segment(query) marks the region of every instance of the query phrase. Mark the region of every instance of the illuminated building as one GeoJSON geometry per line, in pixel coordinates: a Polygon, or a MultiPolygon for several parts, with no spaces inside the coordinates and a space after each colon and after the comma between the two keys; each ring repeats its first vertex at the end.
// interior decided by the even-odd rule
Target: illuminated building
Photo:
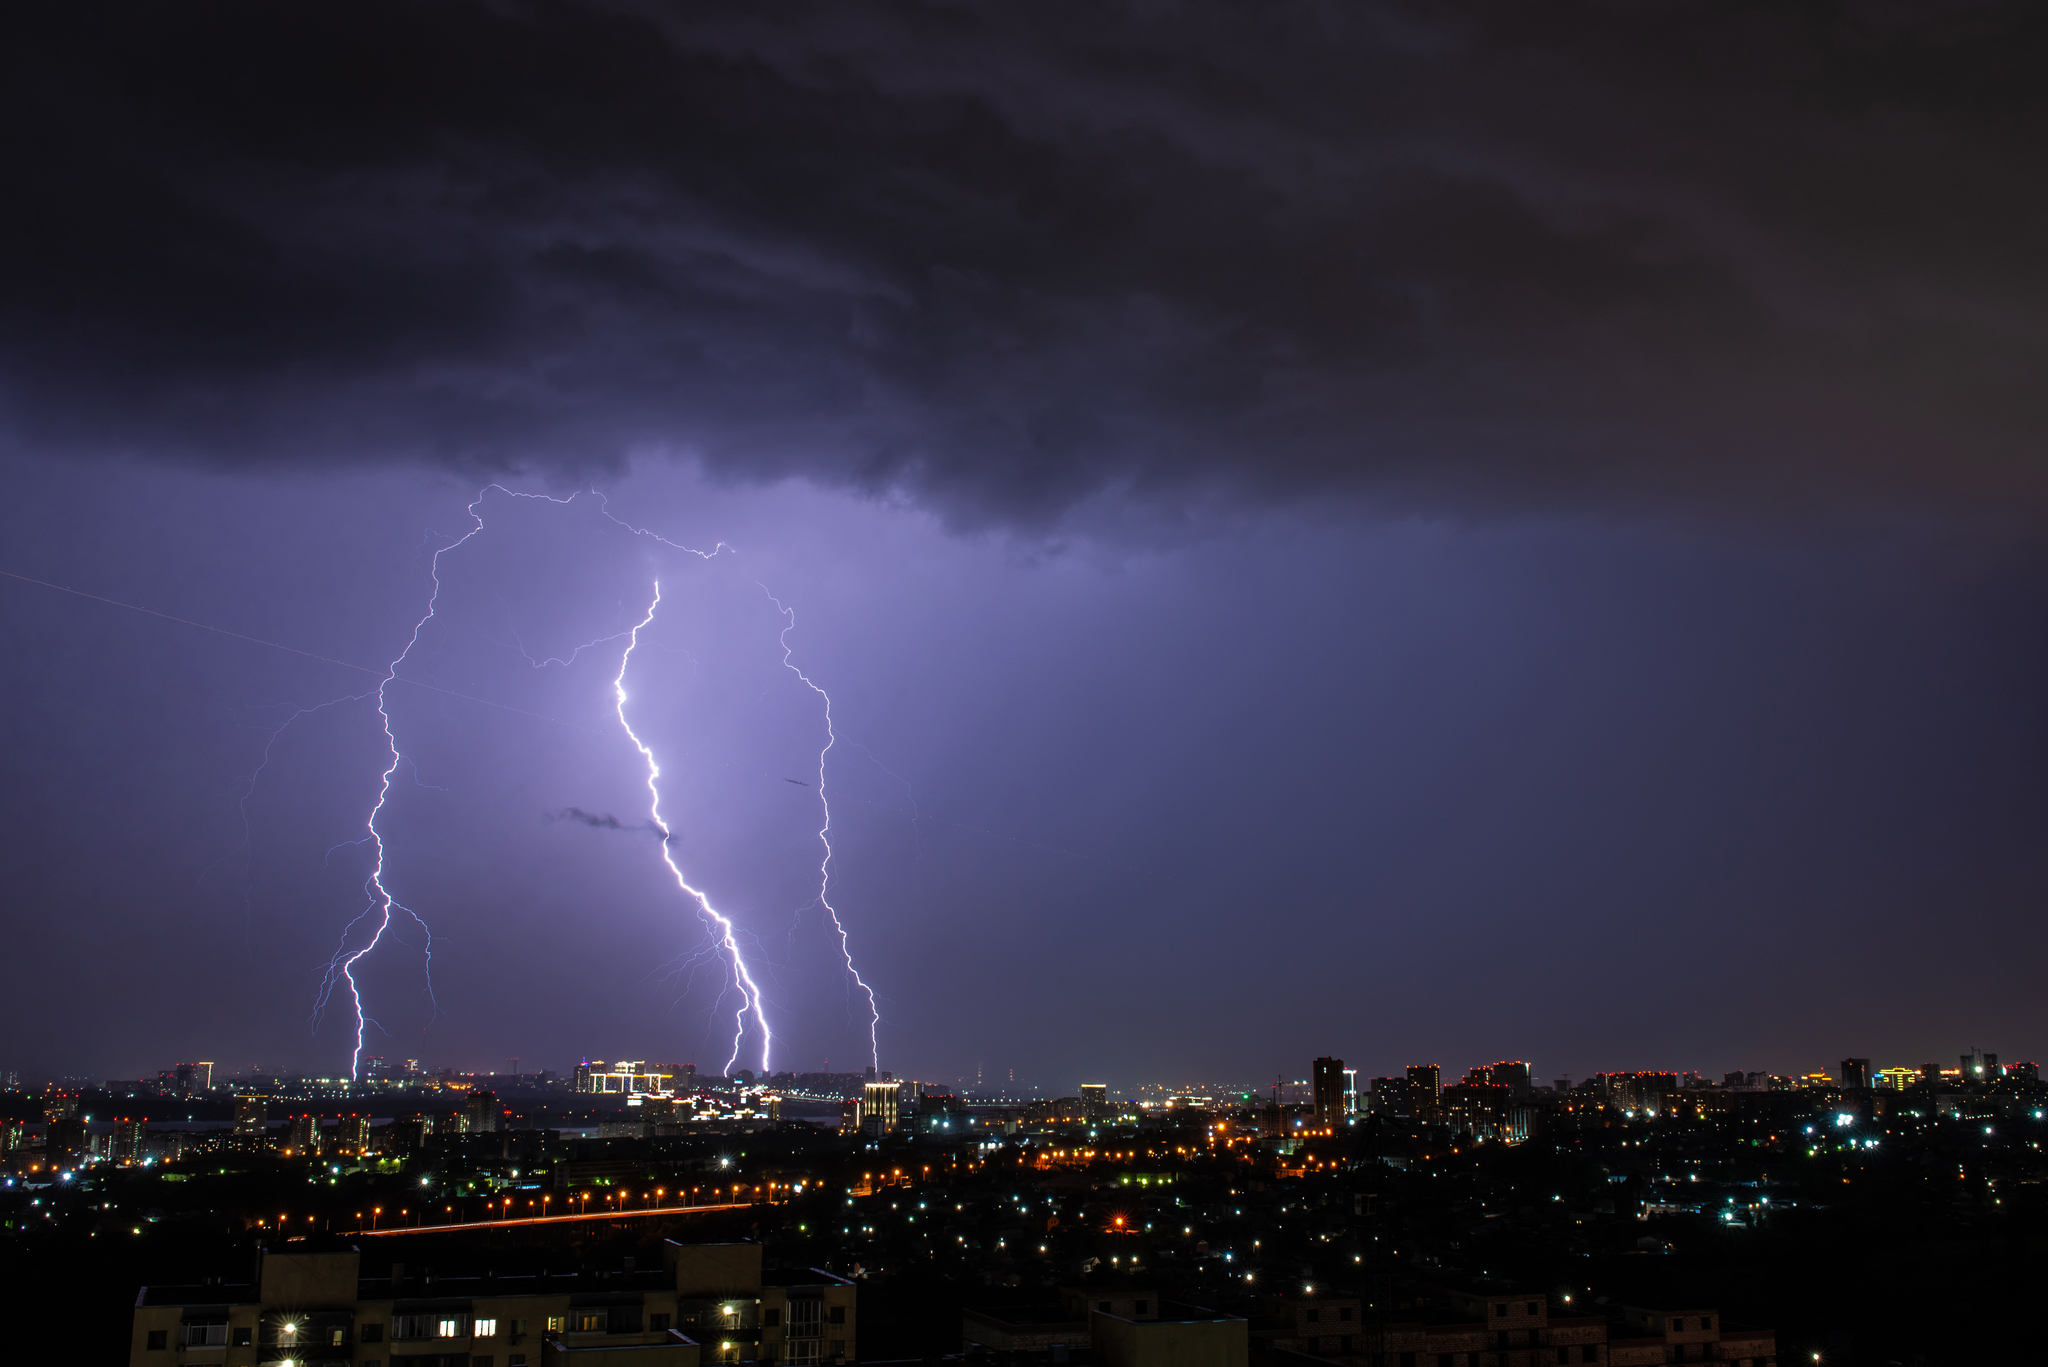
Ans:
{"type": "Polygon", "coordinates": [[[1086,1119],[1092,1122],[1106,1118],[1109,1113],[1106,1084],[1083,1084],[1080,1089],[1081,1098],[1086,1119]]]}
{"type": "Polygon", "coordinates": [[[293,1154],[300,1156],[316,1156],[320,1153],[322,1136],[319,1118],[308,1113],[289,1118],[286,1143],[293,1154]]]}
{"type": "Polygon", "coordinates": [[[1904,1091],[1918,1084],[1921,1080],[1920,1069],[1909,1067],[1894,1067],[1881,1070],[1876,1077],[1876,1086],[1881,1089],[1904,1091]]]}
{"type": "Polygon", "coordinates": [[[860,1125],[863,1132],[876,1135],[893,1133],[899,1128],[901,1092],[897,1084],[891,1081],[865,1083],[860,1114],[860,1125]]]}
{"type": "Polygon", "coordinates": [[[234,1114],[234,1134],[239,1136],[262,1135],[265,1130],[266,1107],[268,1098],[261,1095],[245,1094],[235,1097],[234,1114]]]}
{"type": "Polygon", "coordinates": [[[572,1089],[578,1093],[630,1095],[666,1095],[680,1089],[693,1089],[695,1084],[695,1065],[655,1064],[638,1061],[607,1062],[584,1060],[574,1069],[572,1089]]]}
{"type": "Polygon", "coordinates": [[[351,1115],[340,1118],[335,1131],[335,1143],[340,1150],[357,1154],[367,1153],[370,1147],[371,1125],[369,1116],[351,1115]]]}
{"type": "Polygon", "coordinates": [[[1314,1118],[1319,1125],[1331,1125],[1340,1122],[1346,1113],[1345,1101],[1346,1075],[1342,1060],[1330,1057],[1318,1057],[1312,1063],[1312,1090],[1314,1118]]]}
{"type": "Polygon", "coordinates": [[[1843,1090],[1861,1091],[1871,1089],[1871,1061],[1867,1058],[1848,1058],[1841,1061],[1840,1084],[1843,1090]]]}
{"type": "Polygon", "coordinates": [[[255,1285],[144,1286],[135,1306],[130,1367],[175,1367],[179,1363],[340,1365],[400,1367],[412,1362],[529,1367],[583,1360],[587,1352],[635,1367],[684,1367],[741,1361],[800,1365],[857,1359],[856,1289],[852,1282],[813,1268],[764,1268],[758,1243],[687,1245],[668,1242],[661,1270],[638,1270],[630,1258],[616,1269],[541,1276],[434,1276],[393,1264],[387,1276],[363,1277],[357,1248],[260,1254],[255,1285]]]}

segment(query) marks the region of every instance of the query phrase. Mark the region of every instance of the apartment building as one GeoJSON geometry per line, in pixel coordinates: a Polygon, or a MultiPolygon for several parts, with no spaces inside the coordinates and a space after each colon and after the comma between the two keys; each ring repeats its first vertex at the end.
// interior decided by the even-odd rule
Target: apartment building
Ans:
{"type": "Polygon", "coordinates": [[[611,1367],[692,1367],[745,1362],[769,1367],[854,1361],[856,1354],[856,1290],[850,1282],[815,1269],[764,1269],[758,1244],[683,1245],[670,1241],[660,1270],[640,1270],[628,1259],[618,1269],[519,1276],[440,1276],[394,1264],[386,1277],[363,1277],[355,1247],[262,1253],[251,1283],[143,1287],[135,1304],[130,1367],[572,1367],[583,1362],[611,1367]]]}

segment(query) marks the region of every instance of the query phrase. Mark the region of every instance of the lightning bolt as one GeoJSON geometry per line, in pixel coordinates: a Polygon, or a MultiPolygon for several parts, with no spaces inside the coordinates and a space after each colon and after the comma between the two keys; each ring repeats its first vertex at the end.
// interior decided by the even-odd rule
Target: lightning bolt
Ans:
{"type": "Polygon", "coordinates": [[[681,891],[693,901],[732,965],[733,981],[741,996],[741,1005],[735,1013],[733,1047],[725,1071],[731,1075],[742,1047],[748,1018],[751,1014],[761,1033],[761,1069],[768,1072],[774,1036],[766,1018],[761,995],[738,944],[733,922],[715,909],[706,893],[691,885],[674,858],[674,837],[661,814],[658,782],[662,772],[652,750],[635,733],[626,715],[627,692],[623,683],[641,631],[652,622],[661,602],[660,583],[656,580],[652,600],[643,619],[632,628],[614,684],[617,714],[622,728],[646,764],[651,821],[662,836],[662,857],[681,891]]]}
{"type": "MultiPolygon", "coordinates": [[[[326,970],[311,1013],[317,1026],[337,990],[345,989],[355,1018],[349,1076],[359,1078],[367,1028],[376,1022],[367,1015],[355,968],[380,945],[398,913],[412,918],[427,936],[424,948],[430,1000],[433,931],[420,914],[397,899],[388,884],[389,854],[382,825],[396,773],[409,759],[399,745],[388,703],[392,684],[424,689],[560,725],[569,723],[399,675],[438,611],[441,557],[462,547],[485,529],[482,505],[490,493],[567,505],[586,492],[598,499],[600,515],[631,534],[709,561],[730,548],[722,541],[709,553],[678,543],[612,515],[604,496],[591,489],[564,498],[514,491],[496,483],[485,486],[465,508],[472,527],[434,551],[427,566],[431,586],[424,614],[416,621],[403,649],[380,670],[3,569],[0,576],[378,677],[373,691],[294,708],[282,723],[270,728],[259,764],[245,779],[238,801],[243,827],[242,840],[224,858],[249,849],[248,805],[280,735],[301,717],[341,704],[374,697],[388,756],[361,837],[330,848],[371,846],[374,858],[363,886],[366,905],[346,926],[326,970]],[[358,928],[371,922],[368,938],[351,950],[358,928]]],[[[651,623],[661,600],[658,580],[647,613],[629,632],[612,634],[580,645],[567,658],[534,659],[520,644],[519,651],[536,669],[573,663],[581,653],[625,635],[629,640],[613,683],[619,722],[647,765],[651,820],[663,837],[662,856],[682,891],[694,900],[712,935],[711,951],[729,959],[741,998],[728,1073],[737,1061],[750,1015],[761,1031],[761,1068],[768,1070],[774,1037],[766,1017],[762,994],[742,954],[733,922],[715,909],[705,893],[690,885],[673,856],[674,834],[660,816],[659,766],[651,749],[636,735],[626,717],[624,679],[641,630],[651,623]]],[[[848,970],[869,998],[871,1050],[878,1018],[874,994],[854,971],[844,928],[824,894],[828,891],[831,855],[827,806],[820,897],[839,932],[848,970]]],[[[824,759],[832,744],[829,697],[797,669],[798,676],[825,700],[828,744],[820,754],[820,798],[823,803],[824,759]]],[[[784,664],[794,670],[786,638],[795,618],[777,602],[790,621],[783,631],[784,664]]],[[[426,786],[414,766],[414,783],[426,786]]]]}
{"type": "Polygon", "coordinates": [[[402,911],[420,925],[427,937],[425,950],[430,1001],[432,997],[431,969],[432,929],[416,912],[396,900],[385,882],[388,852],[378,822],[386,807],[397,770],[405,760],[394,732],[387,697],[388,689],[436,613],[441,585],[438,568],[441,556],[462,546],[482,531],[485,522],[477,510],[494,485],[480,492],[466,510],[473,524],[469,532],[436,550],[429,563],[430,593],[425,613],[416,623],[404,649],[390,662],[374,693],[390,760],[380,778],[378,795],[366,821],[366,841],[373,847],[373,864],[364,884],[367,906],[343,931],[340,945],[330,962],[313,1010],[316,1022],[338,986],[344,983],[356,1018],[350,1069],[351,1079],[358,1078],[367,1025],[374,1023],[365,1015],[360,985],[355,976],[355,966],[378,946],[396,911],[402,911]],[[366,943],[351,953],[348,948],[350,936],[367,919],[376,923],[366,943]]]}
{"type": "MultiPolygon", "coordinates": [[[[397,912],[412,918],[426,935],[425,954],[430,1001],[432,997],[431,965],[433,945],[432,928],[411,908],[395,899],[386,882],[388,854],[379,820],[387,806],[396,772],[406,760],[394,732],[387,696],[391,684],[411,682],[399,678],[397,672],[416,647],[424,630],[436,615],[441,586],[439,567],[442,556],[463,546],[483,531],[486,522],[479,510],[487,497],[494,492],[513,498],[533,499],[566,506],[581,493],[562,498],[514,491],[495,483],[485,486],[465,508],[472,528],[433,552],[428,568],[431,589],[424,615],[417,621],[403,650],[385,668],[374,692],[374,696],[390,759],[380,777],[377,797],[366,820],[366,836],[355,844],[369,844],[373,851],[372,865],[364,885],[367,906],[343,930],[340,946],[331,958],[313,1008],[316,1024],[338,987],[345,986],[356,1019],[350,1069],[351,1079],[358,1077],[367,1026],[375,1022],[365,1014],[360,984],[355,975],[356,966],[379,945],[397,912]],[[366,942],[351,952],[350,939],[366,920],[375,923],[366,942]]],[[[625,522],[610,512],[604,495],[590,491],[599,501],[600,515],[630,533],[709,560],[728,547],[722,542],[711,552],[696,550],[625,522]]],[[[713,911],[701,894],[695,894],[707,912],[725,931],[725,941],[746,989],[754,987],[738,954],[730,923],[713,911]]],[[[652,754],[633,737],[652,768],[652,754]]],[[[759,1017],[758,991],[749,999],[759,1017]]],[[[663,857],[675,868],[665,840],[663,857]]],[[[632,634],[637,645],[637,626],[632,634]]],[[[624,658],[630,658],[630,644],[624,658]]]]}
{"type": "Polygon", "coordinates": [[[818,833],[823,850],[819,872],[820,878],[818,904],[826,911],[839,940],[847,975],[866,997],[870,1014],[869,1027],[871,1062],[879,1070],[878,1028],[879,1010],[875,992],[860,975],[852,958],[848,932],[828,897],[834,853],[830,838],[831,813],[826,786],[827,757],[836,743],[830,695],[794,664],[787,637],[796,626],[795,611],[782,603],[764,584],[760,586],[786,621],[777,639],[782,649],[784,666],[822,700],[827,741],[819,753],[816,789],[823,816],[823,823],[818,833]]]}

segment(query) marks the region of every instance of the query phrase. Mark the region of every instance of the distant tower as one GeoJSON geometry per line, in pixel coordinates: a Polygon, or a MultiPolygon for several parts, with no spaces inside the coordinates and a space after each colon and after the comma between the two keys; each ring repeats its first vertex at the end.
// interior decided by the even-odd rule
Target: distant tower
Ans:
{"type": "Polygon", "coordinates": [[[1840,1078],[1842,1089],[1850,1091],[1858,1091],[1869,1090],[1871,1083],[1871,1060],[1867,1058],[1848,1058],[1841,1061],[1840,1078]]]}

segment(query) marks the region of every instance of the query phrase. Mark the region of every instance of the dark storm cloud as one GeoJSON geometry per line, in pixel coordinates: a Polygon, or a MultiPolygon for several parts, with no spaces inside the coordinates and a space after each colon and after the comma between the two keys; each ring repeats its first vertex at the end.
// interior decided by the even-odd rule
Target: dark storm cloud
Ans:
{"type": "Polygon", "coordinates": [[[896,4],[623,6],[369,2],[78,4],[26,8],[0,46],[0,128],[10,204],[0,222],[0,414],[27,450],[124,451],[227,463],[433,462],[576,475],[665,451],[747,479],[793,475],[926,501],[956,520],[1043,520],[1105,491],[1157,498],[1350,492],[1443,506],[1515,501],[1798,503],[1851,490],[2042,503],[2044,144],[2044,13],[2017,6],[896,4]]]}

